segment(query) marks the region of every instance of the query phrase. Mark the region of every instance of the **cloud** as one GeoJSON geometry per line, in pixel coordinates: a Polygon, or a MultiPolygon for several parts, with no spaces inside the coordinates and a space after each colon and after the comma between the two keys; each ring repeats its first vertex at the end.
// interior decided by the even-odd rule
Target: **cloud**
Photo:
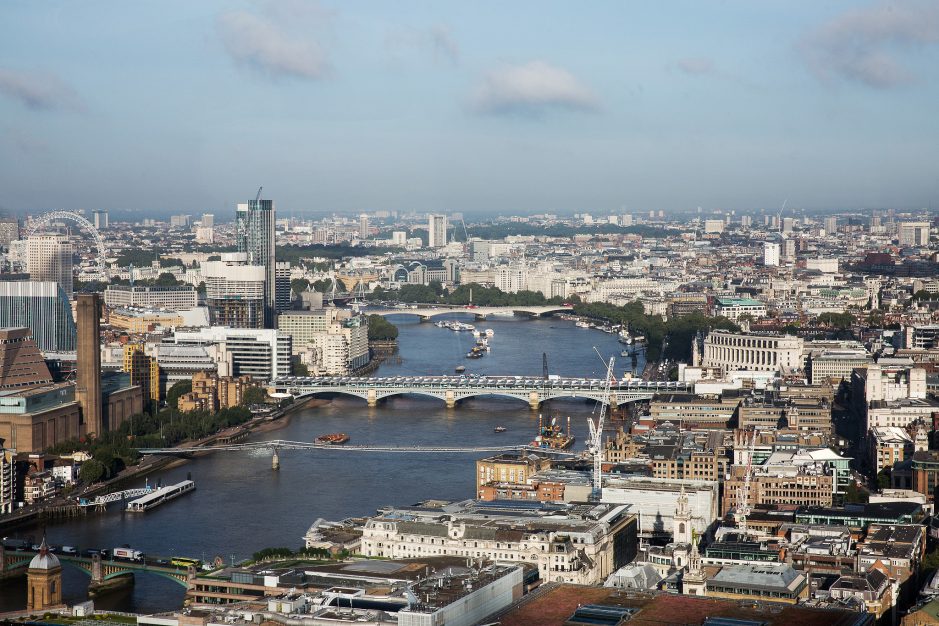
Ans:
{"type": "Polygon", "coordinates": [[[802,39],[799,48],[810,70],[823,81],[838,78],[860,83],[874,88],[885,89],[911,82],[917,77],[897,58],[898,51],[939,43],[939,4],[933,0],[909,0],[904,2],[892,2],[882,1],[870,6],[845,12],[832,19],[802,39]]]}
{"type": "Polygon", "coordinates": [[[447,26],[438,24],[433,27],[430,32],[431,42],[434,50],[435,58],[448,60],[455,65],[459,62],[460,54],[460,50],[458,45],[447,26]]]}
{"type": "Polygon", "coordinates": [[[680,71],[686,74],[695,76],[709,74],[715,71],[714,63],[710,59],[704,58],[685,58],[677,61],[676,65],[680,71]]]}
{"type": "Polygon", "coordinates": [[[568,71],[541,61],[533,61],[522,65],[508,65],[492,71],[484,79],[473,100],[473,107],[478,112],[486,114],[519,114],[538,115],[548,110],[557,109],[579,111],[592,111],[599,108],[599,101],[593,92],[568,71]]]}
{"type": "Polygon", "coordinates": [[[218,16],[218,27],[224,46],[236,63],[253,69],[271,77],[291,77],[307,79],[321,79],[328,72],[328,63],[325,55],[315,40],[296,36],[289,32],[287,25],[271,19],[243,11],[232,11],[218,16]]]}
{"type": "Polygon", "coordinates": [[[55,76],[47,73],[29,73],[7,69],[0,67],[0,93],[20,103],[30,109],[39,111],[44,110],[83,110],[83,104],[74,90],[55,76]]]}

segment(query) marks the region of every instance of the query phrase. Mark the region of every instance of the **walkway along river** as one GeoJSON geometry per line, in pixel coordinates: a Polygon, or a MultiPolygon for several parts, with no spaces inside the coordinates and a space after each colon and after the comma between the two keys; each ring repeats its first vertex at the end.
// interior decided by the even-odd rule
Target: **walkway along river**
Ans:
{"type": "MultiPolygon", "coordinates": [[[[378,506],[408,504],[427,498],[462,499],[474,496],[475,454],[454,454],[344,453],[340,450],[282,451],[280,472],[272,472],[268,453],[215,453],[152,476],[168,484],[185,479],[189,472],[199,487],[192,493],[142,515],[109,511],[48,526],[46,530],[50,544],[106,548],[127,544],[148,554],[241,560],[260,548],[275,546],[300,547],[303,534],[316,518],[336,519],[373,513],[378,506]]],[[[388,399],[369,409],[363,400],[338,397],[328,404],[296,412],[278,429],[253,434],[249,440],[285,439],[311,442],[322,433],[345,432],[358,444],[466,446],[515,445],[528,443],[535,434],[538,416],[523,401],[488,398],[468,399],[452,410],[437,400],[407,396],[388,399]],[[507,432],[493,433],[500,424],[507,432]]],[[[388,360],[379,367],[376,376],[452,374],[457,365],[466,365],[467,373],[542,376],[542,354],[547,352],[550,374],[602,378],[605,367],[594,346],[605,356],[617,355],[617,375],[630,366],[615,335],[575,327],[573,323],[555,319],[524,320],[496,319],[476,323],[478,328],[492,328],[491,351],[483,359],[465,359],[474,337],[408,318],[390,319],[399,326],[400,362],[388,360]]],[[[95,600],[98,607],[149,612],[179,607],[185,589],[171,581],[151,575],[138,575],[134,588],[95,600]]],[[[594,412],[594,403],[576,401],[553,401],[541,406],[544,416],[571,416],[577,451],[582,449],[587,430],[585,418],[594,412]]],[[[25,578],[0,586],[0,611],[21,608],[25,603],[25,578]]],[[[66,601],[84,599],[88,577],[72,568],[63,569],[66,601]]],[[[41,528],[19,531],[40,538],[41,528]]]]}

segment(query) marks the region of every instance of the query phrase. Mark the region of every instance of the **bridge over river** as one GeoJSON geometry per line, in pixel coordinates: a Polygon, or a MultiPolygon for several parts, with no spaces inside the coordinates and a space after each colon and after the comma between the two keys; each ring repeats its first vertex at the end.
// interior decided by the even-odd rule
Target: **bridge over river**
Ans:
{"type": "Polygon", "coordinates": [[[435,317],[457,313],[471,315],[478,319],[486,319],[490,316],[510,316],[515,315],[533,317],[541,317],[557,313],[569,312],[573,310],[573,306],[556,305],[550,306],[486,306],[422,305],[402,305],[402,308],[389,308],[363,309],[364,313],[384,316],[393,315],[415,315],[420,317],[422,321],[429,321],[435,317]]]}
{"type": "MultiPolygon", "coordinates": [[[[187,588],[189,580],[197,574],[194,566],[185,567],[173,565],[170,558],[162,559],[147,557],[137,560],[106,559],[97,554],[92,555],[78,554],[55,554],[61,564],[71,566],[91,577],[90,590],[106,587],[115,579],[126,578],[128,574],[147,573],[167,578],[187,588]]],[[[6,548],[0,545],[0,563],[2,563],[1,579],[24,575],[31,561],[37,552],[33,550],[17,550],[6,548]]]]}
{"type": "MultiPolygon", "coordinates": [[[[312,396],[324,394],[342,394],[363,398],[372,407],[384,398],[398,395],[411,394],[435,398],[445,401],[448,407],[455,407],[460,400],[481,396],[495,396],[515,398],[526,402],[536,411],[544,401],[562,398],[578,398],[600,402],[604,400],[605,382],[601,379],[567,378],[547,378],[487,375],[483,376],[427,376],[403,377],[284,377],[273,380],[268,386],[272,392],[297,396],[312,396]]],[[[611,386],[608,401],[615,406],[628,402],[647,399],[661,393],[689,392],[693,387],[687,383],[668,381],[646,381],[638,379],[615,381],[611,386]]]]}

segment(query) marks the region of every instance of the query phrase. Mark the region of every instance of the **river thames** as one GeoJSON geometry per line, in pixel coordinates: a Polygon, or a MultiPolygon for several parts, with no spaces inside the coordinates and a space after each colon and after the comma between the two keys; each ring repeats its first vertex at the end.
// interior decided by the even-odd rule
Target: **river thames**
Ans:
{"type": "MultiPolygon", "coordinates": [[[[149,477],[170,484],[191,475],[198,485],[196,491],[141,515],[116,511],[47,526],[45,530],[50,544],[106,548],[128,544],[148,554],[239,560],[266,546],[301,547],[303,534],[317,518],[333,519],[373,514],[380,506],[410,504],[429,498],[457,500],[474,497],[475,453],[431,455],[335,451],[285,451],[280,453],[281,471],[272,471],[268,454],[215,453],[149,477]]],[[[465,359],[474,337],[416,321],[416,317],[389,317],[400,328],[398,359],[382,363],[376,376],[453,374],[455,366],[466,365],[467,374],[542,375],[542,352],[547,354],[550,374],[602,378],[606,367],[594,347],[606,358],[617,356],[617,377],[632,366],[631,359],[619,357],[623,347],[613,334],[575,327],[573,323],[555,318],[532,320],[498,318],[476,323],[478,329],[493,328],[490,354],[479,360],[465,359]]],[[[250,441],[277,439],[308,441],[323,433],[346,432],[356,444],[478,446],[527,444],[536,434],[538,414],[521,401],[488,397],[466,400],[451,410],[435,399],[406,396],[391,398],[370,409],[363,400],[339,397],[324,405],[300,410],[285,420],[282,427],[251,436],[250,441]],[[506,433],[494,433],[495,426],[506,426],[506,433]]],[[[148,613],[179,608],[185,588],[159,576],[137,574],[135,587],[97,599],[96,607],[148,613]]],[[[576,450],[583,450],[587,418],[595,411],[595,403],[571,400],[546,402],[541,409],[545,418],[571,416],[576,450]]],[[[4,583],[0,591],[0,610],[13,610],[25,606],[25,577],[4,583]]],[[[89,578],[68,565],[63,570],[65,602],[84,600],[89,578]]],[[[13,536],[40,536],[43,529],[22,530],[13,536]]],[[[640,353],[637,367],[645,365],[640,353]]]]}

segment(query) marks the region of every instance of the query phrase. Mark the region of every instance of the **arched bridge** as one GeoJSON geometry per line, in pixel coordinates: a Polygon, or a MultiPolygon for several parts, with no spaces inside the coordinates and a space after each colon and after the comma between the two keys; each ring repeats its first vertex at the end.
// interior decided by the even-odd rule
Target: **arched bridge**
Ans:
{"type": "MultiPolygon", "coordinates": [[[[535,410],[543,401],[561,398],[578,398],[603,401],[605,385],[603,379],[563,378],[544,379],[535,377],[489,375],[477,377],[458,376],[396,377],[379,378],[357,377],[286,377],[273,380],[269,386],[272,392],[302,396],[325,394],[343,394],[364,398],[371,407],[383,398],[406,394],[422,395],[443,400],[452,408],[460,400],[480,396],[498,396],[516,398],[526,402],[535,410]]],[[[623,380],[611,384],[609,402],[614,405],[651,398],[658,393],[691,391],[688,383],[633,380],[623,380]]]]}
{"type": "MultiPolygon", "coordinates": [[[[143,572],[153,574],[167,578],[187,588],[190,580],[196,573],[195,568],[173,566],[169,560],[146,558],[140,561],[103,559],[100,555],[89,556],[56,554],[56,556],[63,565],[70,565],[90,576],[92,587],[103,584],[118,577],[131,573],[143,572]]],[[[0,547],[0,557],[2,557],[3,578],[25,574],[31,561],[37,552],[30,550],[11,550],[0,547]]]]}
{"type": "Polygon", "coordinates": [[[472,315],[477,319],[485,319],[493,315],[517,315],[533,317],[540,317],[552,314],[572,311],[574,307],[561,305],[547,306],[509,306],[505,307],[485,306],[413,305],[413,308],[364,309],[364,313],[384,316],[393,315],[415,315],[420,317],[422,321],[429,321],[435,317],[457,313],[461,314],[472,315]]]}

